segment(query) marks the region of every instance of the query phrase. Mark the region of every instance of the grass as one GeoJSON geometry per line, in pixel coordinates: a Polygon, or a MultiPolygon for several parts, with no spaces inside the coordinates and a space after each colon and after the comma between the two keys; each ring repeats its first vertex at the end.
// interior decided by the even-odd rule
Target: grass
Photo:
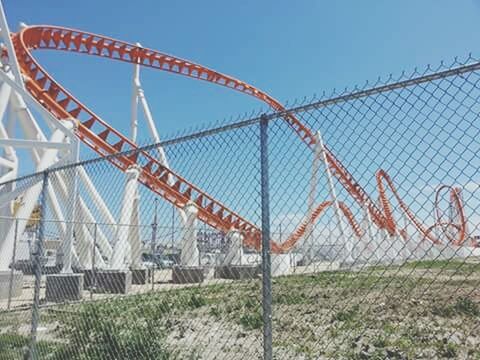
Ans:
{"type": "Polygon", "coordinates": [[[424,260],[420,261],[415,261],[404,264],[404,268],[427,269],[438,269],[444,271],[452,271],[459,274],[469,274],[473,273],[480,272],[480,263],[467,262],[463,260],[424,260]]]}
{"type": "Polygon", "coordinates": [[[333,316],[332,321],[347,322],[352,322],[356,319],[359,314],[359,306],[355,305],[353,308],[339,311],[333,316]]]}
{"type": "Polygon", "coordinates": [[[239,321],[240,325],[242,325],[245,330],[253,330],[262,328],[263,324],[263,320],[262,315],[260,311],[256,311],[252,313],[246,313],[240,316],[239,321]]]}
{"type": "Polygon", "coordinates": [[[462,313],[468,316],[478,317],[480,315],[480,311],[478,305],[475,303],[469,298],[462,297],[458,299],[457,298],[456,304],[455,302],[454,308],[458,313],[462,313]]]}
{"type": "MultiPolygon", "coordinates": [[[[273,321],[275,348],[279,358],[302,356],[307,359],[317,358],[321,355],[334,358],[393,358],[440,357],[445,358],[474,357],[480,355],[476,347],[449,341],[447,336],[453,333],[466,334],[479,323],[480,311],[477,299],[468,294],[478,287],[479,279],[470,278],[466,281],[412,277],[401,273],[396,275],[394,269],[383,274],[374,269],[356,272],[334,271],[308,275],[294,275],[275,278],[272,283],[273,303],[273,321]]],[[[42,351],[53,359],[64,357],[74,360],[97,359],[149,359],[202,358],[203,330],[215,324],[221,324],[217,339],[223,335],[220,331],[229,330],[234,338],[245,339],[247,346],[256,347],[261,353],[261,329],[263,325],[261,305],[261,285],[259,280],[190,288],[101,300],[90,303],[60,306],[42,312],[41,322],[55,324],[56,329],[51,335],[52,341],[42,342],[42,351]],[[187,339],[192,332],[196,337],[186,347],[188,351],[179,353],[171,334],[178,334],[178,339],[187,339]],[[201,330],[190,330],[192,324],[202,324],[201,330]]],[[[16,334],[17,317],[1,313],[0,321],[0,360],[20,357],[28,339],[16,334]],[[1,332],[3,327],[12,329],[8,336],[1,332]]],[[[459,264],[446,263],[435,261],[405,265],[411,268],[442,268],[457,269],[459,264]]],[[[225,346],[225,358],[229,358],[243,348],[225,346]]]]}
{"type": "Polygon", "coordinates": [[[457,358],[459,345],[458,347],[458,345],[451,342],[444,342],[442,341],[437,343],[437,351],[440,356],[446,358],[457,358]]]}
{"type": "Polygon", "coordinates": [[[480,316],[480,307],[469,298],[461,297],[456,299],[455,303],[444,306],[440,305],[434,305],[432,308],[432,314],[442,317],[450,318],[456,315],[462,315],[475,318],[480,316]]]}
{"type": "Polygon", "coordinates": [[[0,329],[5,328],[9,328],[13,329],[17,328],[22,324],[31,322],[30,321],[31,310],[23,311],[16,310],[10,311],[4,310],[0,310],[0,329]]]}
{"type": "MultiPolygon", "coordinates": [[[[14,333],[7,332],[0,334],[0,360],[23,359],[29,350],[30,338],[25,336],[14,333]]],[[[38,341],[36,346],[40,358],[46,358],[54,360],[59,360],[63,358],[54,355],[64,350],[65,345],[59,342],[47,341],[38,341]]]]}

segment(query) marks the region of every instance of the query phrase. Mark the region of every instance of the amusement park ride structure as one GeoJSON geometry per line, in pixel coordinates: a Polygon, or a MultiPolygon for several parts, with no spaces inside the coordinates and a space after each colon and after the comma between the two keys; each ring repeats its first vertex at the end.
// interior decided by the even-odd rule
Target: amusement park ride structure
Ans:
{"type": "MultiPolygon", "coordinates": [[[[63,241],[63,272],[70,273],[75,262],[84,266],[90,261],[89,257],[76,251],[73,240],[73,232],[79,244],[92,244],[92,234],[85,228],[76,230],[74,224],[64,220],[78,218],[91,222],[101,221],[118,224],[139,224],[138,183],[142,184],[178,209],[186,230],[184,236],[184,250],[190,249],[184,263],[199,256],[192,249],[195,245],[193,228],[197,220],[231,236],[245,246],[259,250],[261,246],[261,232],[258,227],[175,172],[161,147],[155,156],[145,151],[137,151],[138,105],[142,108],[148,129],[155,143],[161,140],[140,82],[140,66],[147,67],[220,85],[256,98],[266,103],[275,111],[283,113],[283,118],[306,146],[313,151],[312,172],[305,218],[283,244],[271,240],[271,251],[276,254],[288,253],[311,235],[314,224],[327,208],[333,207],[340,235],[351,250],[352,238],[346,236],[343,221],[347,221],[357,238],[371,235],[372,227],[379,229],[387,236],[401,238],[406,241],[409,236],[406,230],[398,226],[387,193],[389,189],[409,221],[423,238],[436,244],[445,243],[445,238],[440,239],[433,230],[439,228],[447,235],[446,240],[456,246],[461,246],[468,237],[467,224],[459,189],[442,185],[438,193],[448,191],[453,215],[444,220],[439,211],[435,224],[429,228],[423,225],[398,195],[392,180],[384,170],[378,170],[376,180],[380,202],[375,202],[323,142],[320,132],[314,132],[269,95],[242,81],[191,62],[134,44],[87,32],[54,26],[28,26],[22,23],[18,32],[10,33],[2,7],[0,23],[2,42],[2,68],[0,72],[0,145],[3,149],[0,165],[0,183],[14,179],[18,172],[17,149],[28,148],[37,172],[59,164],[79,161],[79,142],[88,146],[101,156],[120,155],[107,157],[126,177],[120,216],[117,221],[85,170],[78,166],[69,177],[60,172],[52,173],[56,181],[48,184],[47,199],[63,241]],[[36,50],[66,51],[130,63],[134,66],[131,124],[131,135],[127,137],[108,124],[72,95],[44,70],[32,54],[36,50]],[[365,231],[357,222],[348,207],[337,199],[333,178],[336,178],[364,211],[368,224],[365,231]],[[318,204],[314,203],[321,164],[325,166],[331,199],[318,204]],[[96,219],[83,197],[87,195],[92,198],[101,219],[96,219]],[[40,114],[52,134],[47,137],[31,109],[40,114]],[[78,189],[80,181],[87,191],[80,196],[78,189]],[[22,129],[22,134],[17,134],[17,128],[22,129]]],[[[140,266],[141,244],[139,232],[119,225],[116,239],[110,239],[99,230],[97,247],[99,267],[117,269],[140,266]]],[[[15,214],[19,219],[28,219],[34,210],[41,192],[41,182],[27,189],[17,188],[11,183],[4,186],[0,196],[0,216],[12,216],[10,203],[21,196],[22,201],[15,214]]],[[[19,222],[18,229],[11,224],[0,226],[0,271],[8,269],[13,249],[15,232],[24,233],[27,220],[19,222]]],[[[242,246],[235,246],[236,252],[241,251],[242,246]]]]}

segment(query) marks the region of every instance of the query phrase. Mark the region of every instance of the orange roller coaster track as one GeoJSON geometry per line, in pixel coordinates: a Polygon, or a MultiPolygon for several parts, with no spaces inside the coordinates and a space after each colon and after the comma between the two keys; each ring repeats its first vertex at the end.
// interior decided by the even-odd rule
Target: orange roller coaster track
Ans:
{"type": "MultiPolygon", "coordinates": [[[[82,141],[102,156],[132,150],[133,155],[124,155],[108,158],[112,163],[123,171],[134,165],[140,166],[141,172],[139,181],[171,203],[180,208],[191,201],[197,205],[199,219],[213,227],[224,232],[234,229],[243,232],[245,245],[259,249],[261,232],[257,227],[170,169],[163,166],[160,162],[145,151],[136,151],[137,145],[112,127],[79,101],[57,82],[43,69],[32,55],[30,51],[38,49],[67,51],[102,57],[144,66],[220,85],[252,96],[264,102],[276,111],[287,111],[280,103],[267,94],[244,82],[194,63],[150,49],[96,34],[56,26],[31,26],[11,35],[20,67],[25,79],[26,88],[38,102],[58,120],[75,119],[78,123],[76,134],[82,141]]],[[[382,169],[376,174],[382,210],[373,202],[365,191],[329,149],[325,148],[327,161],[332,173],[360,206],[367,209],[373,221],[379,228],[384,229],[391,235],[403,233],[397,228],[383,182],[387,184],[405,213],[422,235],[436,243],[441,242],[432,235],[431,228],[425,228],[416,218],[399,196],[389,176],[382,169]]],[[[305,233],[308,224],[314,222],[333,202],[326,201],[318,206],[283,244],[272,241],[272,252],[281,253],[291,250],[305,233]]],[[[284,119],[307,146],[312,149],[317,145],[313,133],[292,114],[285,112],[284,119]]],[[[341,202],[340,207],[357,236],[361,236],[362,232],[349,209],[341,202]]],[[[466,237],[466,226],[464,221],[458,227],[458,237],[454,243],[461,245],[466,237]]],[[[459,201],[458,209],[464,219],[463,207],[459,201]]]]}

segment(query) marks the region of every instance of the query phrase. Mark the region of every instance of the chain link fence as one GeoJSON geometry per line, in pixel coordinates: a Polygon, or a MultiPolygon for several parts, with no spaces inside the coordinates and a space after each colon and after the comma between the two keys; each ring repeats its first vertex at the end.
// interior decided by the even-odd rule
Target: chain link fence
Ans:
{"type": "Polygon", "coordinates": [[[465,358],[480,358],[478,328],[480,321],[480,279],[479,220],[480,190],[479,165],[480,62],[472,58],[383,81],[290,106],[288,111],[263,115],[245,121],[151,145],[135,151],[47,170],[0,186],[0,262],[7,271],[0,271],[0,359],[177,359],[465,358]],[[151,160],[165,157],[169,164],[151,160]]]}

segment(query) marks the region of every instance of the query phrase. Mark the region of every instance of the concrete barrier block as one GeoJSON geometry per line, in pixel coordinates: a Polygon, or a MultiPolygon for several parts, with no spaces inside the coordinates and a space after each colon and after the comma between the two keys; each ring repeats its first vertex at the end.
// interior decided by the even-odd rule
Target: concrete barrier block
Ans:
{"type": "Polygon", "coordinates": [[[98,270],[96,273],[96,280],[97,284],[96,289],[97,292],[113,293],[122,294],[126,294],[130,291],[132,283],[132,273],[127,270],[98,270]]]}
{"type": "Polygon", "coordinates": [[[77,301],[82,299],[83,285],[83,274],[54,274],[46,276],[46,302],[54,302],[77,301]]]}
{"type": "Polygon", "coordinates": [[[172,269],[172,279],[173,283],[177,284],[194,283],[200,283],[204,281],[205,277],[204,268],[199,266],[174,266],[172,269]]]}
{"type": "Polygon", "coordinates": [[[0,299],[7,299],[9,295],[10,289],[11,289],[11,298],[21,296],[23,288],[23,273],[18,271],[13,271],[13,277],[10,270],[8,271],[0,271],[0,299]],[[11,287],[10,286],[10,280],[11,282],[11,287]]]}

